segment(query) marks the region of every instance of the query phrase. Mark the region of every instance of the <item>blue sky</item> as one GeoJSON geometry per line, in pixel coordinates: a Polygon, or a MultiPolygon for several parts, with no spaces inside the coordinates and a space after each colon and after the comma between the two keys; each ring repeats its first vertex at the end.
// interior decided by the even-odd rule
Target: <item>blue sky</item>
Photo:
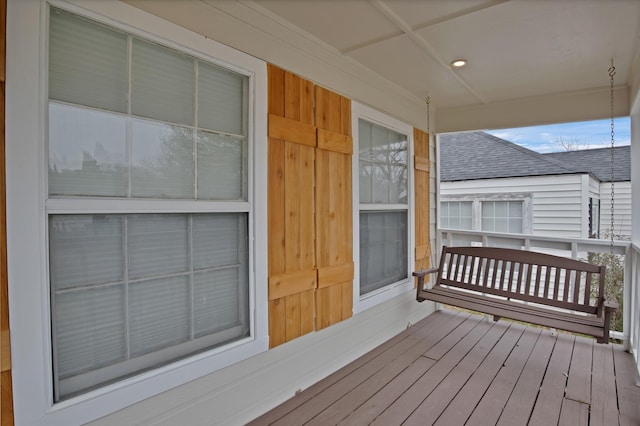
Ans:
{"type": "MultiPolygon", "coordinates": [[[[487,132],[493,135],[541,153],[565,151],[556,141],[561,140],[577,145],[582,149],[609,147],[611,142],[610,127],[610,119],[584,122],[557,124],[529,127],[507,129],[487,130],[487,132]]],[[[615,146],[630,145],[630,117],[615,118],[615,146]]]]}

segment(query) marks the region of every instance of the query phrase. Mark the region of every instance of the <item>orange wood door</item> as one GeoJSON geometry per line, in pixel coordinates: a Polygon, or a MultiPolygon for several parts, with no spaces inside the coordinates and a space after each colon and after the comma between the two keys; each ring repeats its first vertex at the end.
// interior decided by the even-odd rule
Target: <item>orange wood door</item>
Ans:
{"type": "Polygon", "coordinates": [[[268,66],[269,88],[268,202],[269,327],[270,347],[276,346],[314,330],[314,296],[317,285],[317,273],[315,265],[314,181],[316,134],[313,112],[313,84],[274,66],[268,66]]]}
{"type": "Polygon", "coordinates": [[[316,296],[316,329],[321,329],[334,324],[352,316],[353,281],[354,273],[352,241],[352,155],[353,147],[351,133],[351,105],[350,100],[316,85],[315,90],[315,111],[318,147],[316,153],[316,249],[318,273],[318,288],[316,296]]]}
{"type": "Polygon", "coordinates": [[[431,253],[430,244],[430,171],[429,148],[429,134],[414,128],[414,153],[415,151],[414,164],[415,198],[415,221],[416,225],[415,246],[415,266],[416,270],[424,269],[430,266],[430,257],[431,253]]]}

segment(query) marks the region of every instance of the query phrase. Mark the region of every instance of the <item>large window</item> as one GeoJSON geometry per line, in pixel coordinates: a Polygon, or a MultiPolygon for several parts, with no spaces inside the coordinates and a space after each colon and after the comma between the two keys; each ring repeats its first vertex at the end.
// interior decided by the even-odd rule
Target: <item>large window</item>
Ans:
{"type": "Polygon", "coordinates": [[[369,296],[390,285],[408,280],[408,269],[410,221],[409,207],[410,199],[409,153],[410,140],[407,134],[399,130],[364,117],[357,117],[358,168],[359,246],[359,297],[369,296]]]}
{"type": "Polygon", "coordinates": [[[443,197],[440,203],[440,228],[467,230],[480,230],[488,232],[517,233],[531,233],[531,194],[478,194],[458,197],[449,196],[443,197]]]}
{"type": "Polygon", "coordinates": [[[51,7],[49,24],[48,195],[46,204],[48,220],[54,398],[55,402],[85,391],[198,352],[250,337],[249,232],[252,212],[249,197],[248,100],[249,76],[51,7]]]}

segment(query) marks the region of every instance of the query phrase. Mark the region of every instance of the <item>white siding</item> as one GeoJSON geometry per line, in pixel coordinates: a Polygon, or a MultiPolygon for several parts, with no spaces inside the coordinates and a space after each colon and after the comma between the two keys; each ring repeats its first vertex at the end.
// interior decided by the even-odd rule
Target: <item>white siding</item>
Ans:
{"type": "Polygon", "coordinates": [[[588,213],[588,205],[584,203],[583,190],[587,192],[588,188],[583,188],[582,175],[562,175],[556,176],[530,177],[476,180],[455,182],[441,182],[440,189],[441,202],[448,197],[466,197],[473,198],[480,194],[492,196],[503,194],[529,194],[531,198],[531,233],[535,235],[556,236],[560,235],[579,238],[588,231],[584,228],[583,219],[588,213]]]}
{"type": "MultiPolygon", "coordinates": [[[[629,238],[631,237],[632,210],[631,203],[631,182],[615,182],[614,187],[614,234],[629,238]]],[[[601,222],[600,226],[601,232],[601,238],[606,238],[611,227],[611,184],[607,182],[600,183],[601,217],[601,222]]]]}

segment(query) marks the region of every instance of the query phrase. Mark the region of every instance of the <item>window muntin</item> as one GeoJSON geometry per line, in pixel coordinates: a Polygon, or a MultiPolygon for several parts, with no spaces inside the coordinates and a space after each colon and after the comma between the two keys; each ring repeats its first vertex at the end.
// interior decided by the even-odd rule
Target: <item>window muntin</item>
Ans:
{"type": "Polygon", "coordinates": [[[247,86],[248,77],[51,7],[49,43],[49,195],[59,206],[70,200],[64,215],[48,209],[54,388],[56,401],[189,355],[249,336],[249,228],[251,207],[248,196],[247,86]],[[171,210],[179,213],[136,213],[135,200],[153,198],[174,202],[171,210]],[[96,196],[109,200],[122,214],[95,213],[91,203],[96,196]],[[75,57],[85,51],[87,58],[75,57]]]}
{"type": "Polygon", "coordinates": [[[358,123],[359,198],[360,208],[359,218],[360,252],[360,296],[366,295],[408,277],[408,197],[409,193],[408,180],[408,136],[378,124],[359,118],[358,123]]]}
{"type": "Polygon", "coordinates": [[[482,230],[492,232],[519,233],[523,233],[523,201],[482,201],[482,230]]]}

